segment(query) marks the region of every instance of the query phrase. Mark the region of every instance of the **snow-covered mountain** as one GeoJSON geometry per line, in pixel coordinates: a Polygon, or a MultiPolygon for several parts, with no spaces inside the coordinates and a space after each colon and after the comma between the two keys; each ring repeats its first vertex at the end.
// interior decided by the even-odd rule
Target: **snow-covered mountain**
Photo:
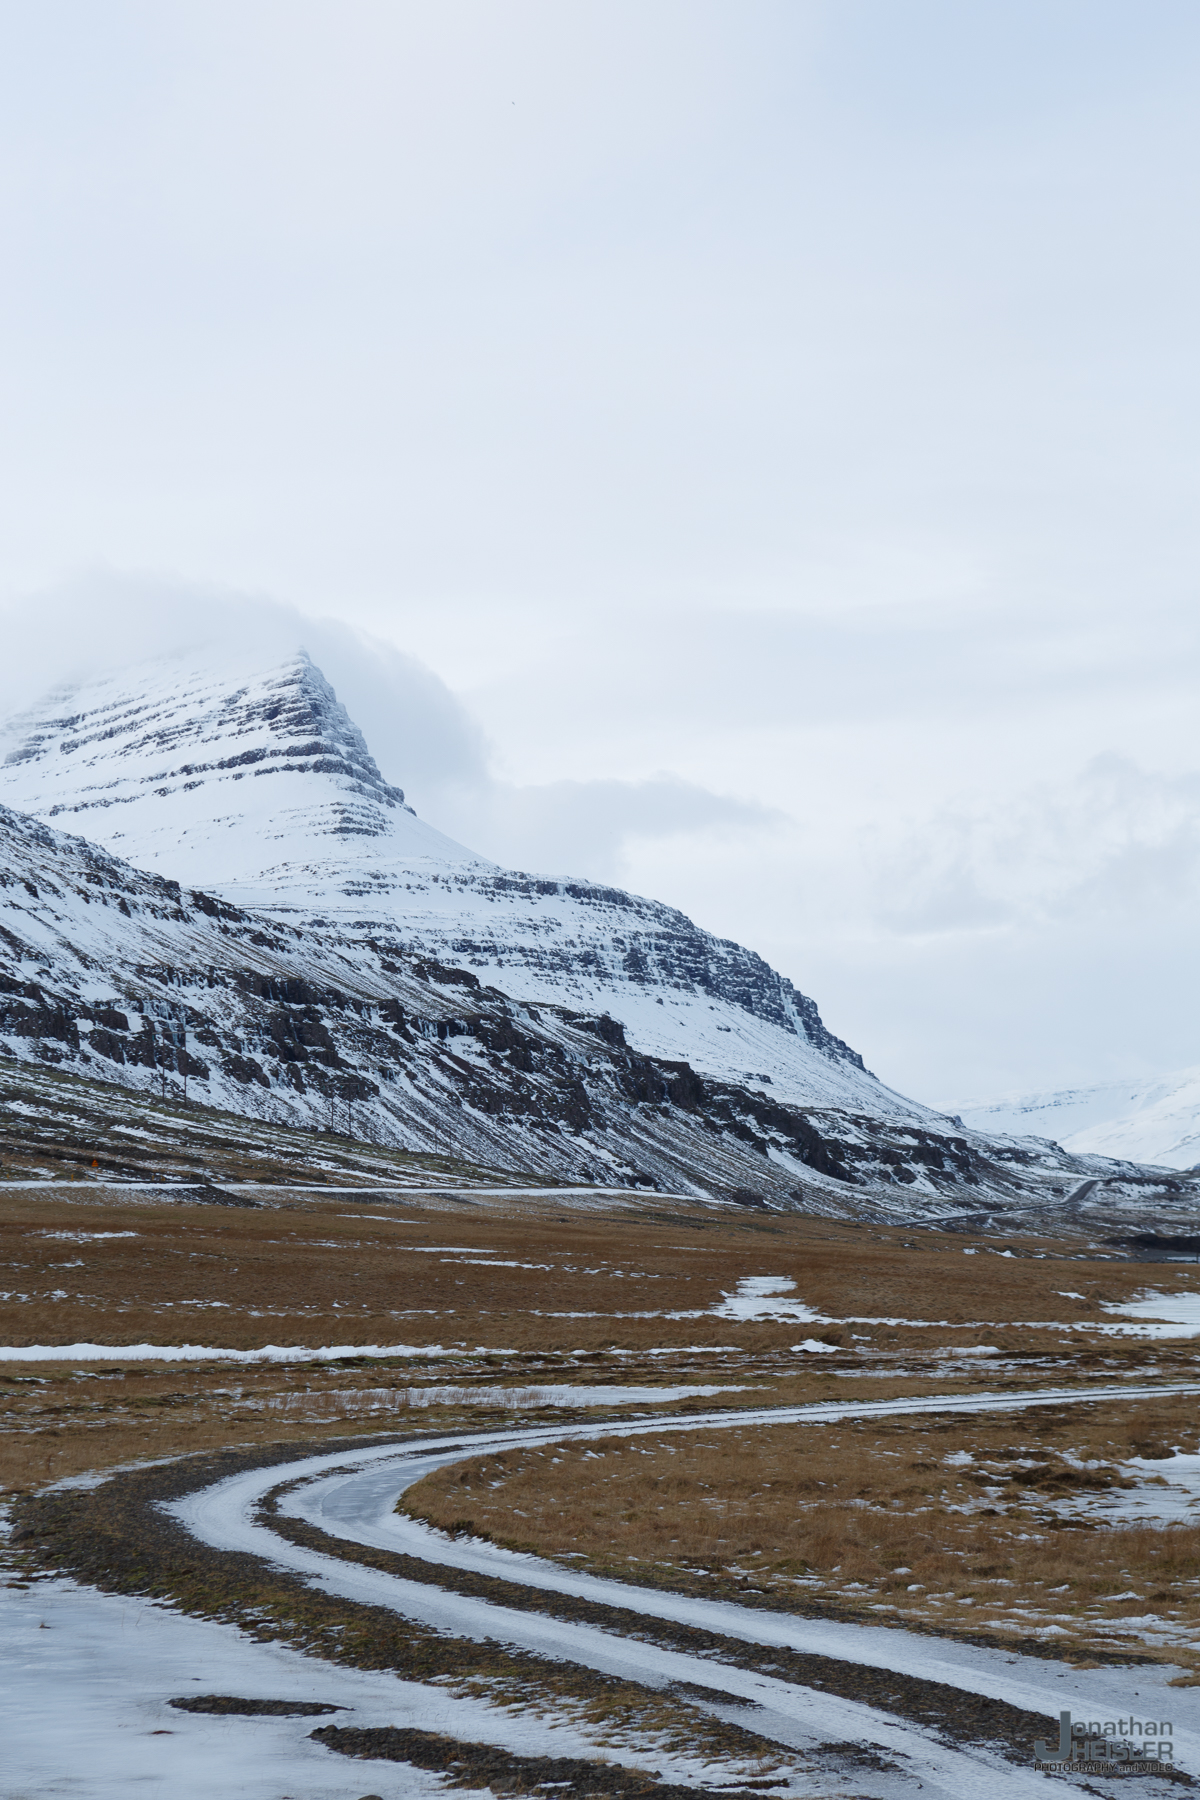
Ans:
{"type": "Polygon", "coordinates": [[[0,1073],[10,1114],[20,1115],[23,1065],[183,1097],[243,1116],[352,1132],[354,1137],[567,1179],[760,1199],[849,1215],[962,1217],[1038,1226],[1065,1208],[1077,1225],[1086,1209],[1108,1222],[1193,1204],[1189,1183],[1023,1139],[982,1137],[888,1091],[822,1023],[814,1004],[751,952],[706,933],[674,909],[597,884],[506,872],[423,824],[386,780],[320,671],[302,655],[257,672],[198,657],[156,664],[52,699],[9,727],[0,772],[0,810],[0,1073]]]}
{"type": "MultiPolygon", "coordinates": [[[[994,1160],[964,1137],[891,1117],[787,1105],[763,1093],[700,1077],[686,1062],[653,1060],[632,1048],[612,1016],[513,1001],[469,972],[412,955],[394,934],[380,933],[369,943],[282,922],[129,866],[97,846],[0,806],[0,1090],[12,1115],[26,1105],[23,1070],[30,1064],[279,1123],[329,1129],[369,1142],[449,1154],[488,1166],[604,1185],[646,1186],[686,1193],[750,1196],[837,1214],[898,1206],[906,1213],[999,1195],[1019,1201],[1065,1192],[1083,1165],[1050,1155],[994,1160]]],[[[109,1163],[131,1149],[128,1115],[116,1110],[101,1150],[109,1163]]],[[[58,1108],[71,1113],[70,1084],[62,1083],[58,1108]]]]}
{"type": "Polygon", "coordinates": [[[826,1030],[815,1004],[752,952],[704,931],[675,909],[587,880],[554,878],[501,869],[417,819],[400,789],[384,779],[359,731],[319,670],[300,652],[280,665],[251,669],[209,653],[166,659],[56,694],[6,727],[0,745],[0,802],[107,848],[129,862],[314,933],[329,930],[364,945],[384,932],[438,961],[466,968],[516,1000],[610,1013],[637,1050],[794,1103],[855,1108],[925,1122],[929,1111],[892,1093],[864,1068],[861,1057],[826,1030]]]}
{"type": "Polygon", "coordinates": [[[1192,1169],[1200,1165],[1200,1067],[1193,1067],[1164,1077],[1103,1083],[1087,1087],[1015,1096],[992,1102],[978,1102],[956,1109],[966,1125],[980,1132],[1038,1136],[1053,1140],[1070,1151],[1117,1157],[1178,1170],[1192,1169]]]}

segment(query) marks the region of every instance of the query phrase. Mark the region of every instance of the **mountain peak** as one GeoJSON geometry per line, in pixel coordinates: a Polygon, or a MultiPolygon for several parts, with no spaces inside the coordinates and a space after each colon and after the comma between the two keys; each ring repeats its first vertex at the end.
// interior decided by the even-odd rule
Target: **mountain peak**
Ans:
{"type": "Polygon", "coordinates": [[[133,863],[187,880],[245,880],[273,862],[353,857],[355,846],[370,843],[378,853],[396,855],[398,836],[408,852],[452,862],[472,861],[471,853],[418,822],[401,789],[385,781],[362,735],[320,670],[302,648],[282,662],[249,673],[210,653],[166,658],[54,693],[6,727],[0,770],[0,800],[104,844],[133,863]]]}
{"type": "Polygon", "coordinates": [[[619,1022],[631,1048],[784,1098],[920,1115],[922,1110],[888,1092],[864,1068],[860,1057],[825,1028],[815,1004],[750,950],[705,931],[672,907],[594,882],[558,880],[499,868],[420,821],[381,774],[361,734],[325,677],[302,650],[263,668],[229,652],[170,657],[53,694],[9,726],[0,745],[0,803],[100,845],[131,864],[298,927],[319,942],[329,930],[374,952],[381,942],[470,971],[521,1003],[567,1007],[604,1030],[619,1022]]]}

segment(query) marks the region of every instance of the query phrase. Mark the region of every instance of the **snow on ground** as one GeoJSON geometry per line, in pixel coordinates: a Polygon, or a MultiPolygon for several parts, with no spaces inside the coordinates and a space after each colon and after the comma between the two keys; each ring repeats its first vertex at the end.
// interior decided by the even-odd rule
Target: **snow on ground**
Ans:
{"type": "Polygon", "coordinates": [[[1177,1448],[1173,1456],[1160,1459],[1133,1457],[1117,1465],[1124,1474],[1137,1478],[1138,1485],[1131,1489],[1113,1489],[1053,1499],[1053,1510],[1065,1517],[1083,1517],[1108,1525],[1143,1523],[1147,1524],[1200,1523],[1200,1453],[1189,1453],[1177,1448]]]}
{"type": "MultiPolygon", "coordinates": [[[[507,1551],[482,1540],[454,1538],[394,1511],[394,1498],[405,1477],[388,1465],[350,1475],[343,1470],[298,1489],[283,1501],[281,1509],[337,1536],[624,1609],[695,1626],[754,1643],[782,1646],[934,1680],[1039,1712],[1046,1706],[1046,1682],[1060,1672],[1042,1659],[936,1639],[900,1628],[799,1618],[679,1595],[639,1589],[550,1564],[531,1554],[507,1551]]],[[[1124,1711],[1133,1710],[1128,1687],[1116,1680],[1082,1685],[1090,1707],[1101,1710],[1124,1696],[1124,1711]]],[[[1190,1735],[1189,1754],[1200,1756],[1200,1701],[1169,1712],[1165,1695],[1160,1704],[1179,1732],[1181,1712],[1190,1735]]],[[[1169,1667],[1151,1677],[1137,1670],[1135,1699],[1148,1712],[1146,1689],[1162,1690],[1177,1671],[1169,1667]]],[[[407,1462],[409,1483],[462,1454],[460,1449],[407,1462]]]]}
{"type": "MultiPolygon", "coordinates": [[[[1045,1794],[1045,1774],[1017,1766],[981,1750],[962,1751],[883,1711],[620,1636],[450,1594],[291,1546],[252,1520],[261,1493],[298,1475],[311,1478],[284,1503],[328,1531],[359,1542],[414,1548],[424,1557],[715,1629],[752,1642],[774,1642],[924,1677],[1011,1702],[1052,1720],[1066,1706],[1080,1719],[1152,1714],[1172,1721],[1177,1759],[1185,1770],[1200,1766],[1200,1689],[1171,1689],[1172,1667],[1082,1669],[888,1627],[799,1618],[606,1582],[476,1540],[452,1539],[394,1513],[396,1495],[433,1465],[463,1456],[462,1435],[438,1443],[327,1454],[234,1477],[176,1504],[173,1511],[204,1541],[259,1552],[352,1599],[384,1604],[460,1635],[494,1637],[660,1686],[679,1679],[712,1696],[707,1708],[794,1749],[839,1740],[876,1746],[895,1766],[869,1775],[869,1793],[888,1800],[991,1800],[999,1791],[1022,1800],[1045,1794]]],[[[597,1745],[571,1723],[514,1713],[391,1677],[335,1666],[139,1599],[102,1594],[53,1578],[26,1589],[0,1586],[0,1712],[7,1800],[124,1800],[138,1791],[160,1800],[353,1800],[370,1791],[388,1800],[429,1800],[445,1791],[433,1777],[406,1765],[343,1760],[308,1738],[317,1720],[192,1716],[169,1708],[170,1698],[198,1692],[321,1702],[354,1708],[339,1723],[412,1726],[536,1755],[597,1755],[597,1745]]],[[[908,1411],[963,1410],[963,1395],[937,1399],[823,1405],[624,1425],[627,1434],[795,1420],[799,1424],[908,1411]]],[[[641,1756],[606,1745],[603,1754],[660,1771],[664,1780],[728,1785],[730,1773],[655,1750],[641,1756]]],[[[482,1434],[472,1448],[541,1444],[609,1432],[613,1427],[576,1425],[482,1434]]],[[[1015,1410],[1054,1399],[1127,1398],[1131,1388],[979,1396],[968,1403],[979,1410],[1015,1410]]],[[[789,1791],[832,1800],[848,1791],[845,1775],[814,1772],[789,1791]]],[[[1170,1791],[1151,1778],[1141,1791],[1149,1797],[1170,1791]]]]}
{"type": "Polygon", "coordinates": [[[743,1321],[767,1318],[786,1318],[804,1322],[829,1322],[799,1299],[787,1298],[796,1285],[793,1279],[786,1277],[755,1276],[742,1279],[732,1293],[725,1294],[722,1301],[714,1309],[720,1316],[743,1321]]]}
{"type": "MultiPolygon", "coordinates": [[[[332,1475],[316,1470],[314,1478],[281,1501],[282,1511],[304,1518],[324,1530],[363,1543],[446,1564],[709,1629],[761,1643],[782,1644],[910,1673],[930,1672],[931,1658],[941,1659],[939,1679],[956,1681],[952,1666],[958,1659],[960,1645],[932,1647],[928,1639],[897,1628],[805,1619],[651,1590],[634,1589],[480,1539],[454,1538],[394,1510],[398,1494],[434,1470],[462,1458],[462,1438],[382,1456],[349,1472],[344,1457],[332,1475]]],[[[471,1441],[476,1454],[513,1445],[545,1445],[564,1439],[563,1430],[511,1432],[471,1441]]],[[[1200,1492],[1200,1457],[1177,1457],[1174,1463],[1130,1461],[1129,1472],[1178,1471],[1178,1497],[1187,1481],[1200,1492]]],[[[837,1417],[920,1412],[921,1401],[903,1401],[837,1411],[837,1417]]],[[[692,1421],[692,1428],[708,1431],[720,1425],[737,1427],[755,1413],[692,1421]]],[[[817,1408],[777,1409],[773,1416],[813,1424],[817,1408]]],[[[1009,1652],[987,1653],[979,1666],[993,1670],[1010,1666],[1009,1652]]],[[[571,1428],[571,1442],[612,1433],[609,1427],[571,1428]]],[[[1014,1697],[970,1679],[956,1683],[996,1697],[1014,1697]]],[[[622,1436],[663,1430],[662,1420],[622,1436]]],[[[1134,1496],[1119,1493],[1111,1497],[1117,1506],[1134,1496]]],[[[1037,1709],[1037,1703],[1027,1697],[1018,1703],[1037,1709]]],[[[1195,1722],[1200,1730],[1200,1701],[1195,1722]]]]}
{"type": "MultiPolygon", "coordinates": [[[[861,1315],[831,1315],[818,1312],[790,1293],[796,1284],[791,1277],[754,1276],[743,1279],[712,1308],[662,1311],[648,1309],[616,1312],[535,1312],[532,1316],[587,1319],[596,1318],[691,1320],[714,1316],[742,1321],[768,1319],[818,1325],[867,1324],[946,1329],[993,1329],[1017,1326],[1073,1333],[1086,1332],[1147,1340],[1200,1336],[1200,1294],[1147,1294],[1135,1300],[1101,1304],[1117,1321],[994,1320],[956,1321],[861,1315]]],[[[123,1346],[78,1343],[66,1345],[0,1346],[0,1362],[193,1362],[276,1363],[338,1360],[346,1358],[415,1358],[464,1354],[441,1345],[401,1345],[266,1346],[250,1350],[197,1345],[142,1344],[123,1346]]],[[[513,1393],[574,1394],[576,1400],[511,1400],[507,1404],[602,1404],[606,1401],[580,1398],[584,1394],[601,1393],[613,1404],[644,1400],[649,1389],[548,1388],[495,1391],[513,1393]]],[[[731,1391],[715,1389],[652,1390],[660,1399],[676,1398],[691,1393],[731,1391]]],[[[818,1352],[829,1348],[810,1337],[792,1348],[818,1352]]],[[[542,1265],[496,1263],[490,1258],[485,1266],[546,1267],[542,1265]]],[[[636,1277],[637,1272],[607,1271],[614,1276],[636,1277]]]]}
{"type": "MultiPolygon", "coordinates": [[[[615,1197],[629,1196],[645,1201],[645,1189],[547,1184],[534,1187],[508,1186],[480,1186],[453,1173],[440,1176],[435,1186],[423,1175],[419,1184],[410,1172],[399,1171],[395,1179],[372,1181],[338,1171],[344,1178],[334,1190],[328,1182],[288,1181],[285,1194],[311,1193],[325,1199],[366,1199],[374,1193],[388,1198],[402,1191],[405,1200],[421,1200],[423,1212],[428,1201],[457,1197],[458,1191],[469,1188],[470,1199],[508,1200],[526,1198],[555,1202],[564,1197],[596,1200],[598,1206],[611,1206],[615,1197]]],[[[177,1194],[187,1203],[195,1203],[195,1185],[180,1177],[162,1181],[146,1179],[109,1179],[84,1170],[79,1191],[108,1190],[124,1198],[147,1193],[177,1194]]],[[[61,1176],[49,1171],[29,1178],[0,1179],[0,1191],[36,1192],[63,1187],[61,1176]]],[[[235,1184],[239,1195],[262,1194],[270,1200],[279,1200],[280,1183],[238,1179],[235,1184]]],[[[424,1221],[380,1213],[344,1214],[340,1217],[367,1219],[376,1224],[412,1227],[424,1221]]],[[[655,1201],[673,1198],[694,1202],[694,1196],[654,1192],[655,1201]]],[[[712,1200],[703,1203],[732,1208],[735,1203],[712,1200]]],[[[273,1122],[256,1120],[252,1123],[269,1125],[273,1122]]]]}
{"type": "Polygon", "coordinates": [[[327,1390],[273,1397],[265,1403],[268,1410],[309,1414],[316,1412],[345,1413],[386,1412],[445,1405],[486,1407],[518,1410],[557,1407],[590,1407],[612,1405],[645,1405],[747,1390],[744,1385],[717,1384],[664,1387],[551,1384],[546,1386],[513,1387],[439,1386],[380,1389],[327,1390]]]}
{"type": "Polygon", "coordinates": [[[596,1744],[566,1723],[552,1730],[535,1717],[512,1718],[480,1702],[452,1697],[440,1689],[319,1661],[284,1647],[259,1643],[226,1626],[185,1616],[141,1599],[103,1594],[67,1580],[38,1581],[29,1590],[0,1586],[0,1736],[4,1800],[129,1800],[134,1793],[160,1800],[353,1800],[372,1790],[386,1800],[435,1800],[446,1792],[437,1777],[408,1765],[345,1758],[308,1739],[313,1728],[327,1724],[416,1727],[537,1755],[596,1756],[596,1744]],[[229,1717],[189,1714],[170,1707],[170,1698],[215,1692],[243,1697],[326,1702],[352,1710],[323,1717],[229,1717]]]}
{"type": "MultiPolygon", "coordinates": [[[[1200,1294],[1151,1292],[1132,1300],[1101,1304],[1108,1315],[1118,1315],[1122,1322],[1031,1320],[983,1320],[954,1322],[943,1319],[918,1319],[872,1315],[822,1314],[790,1294],[797,1284],[789,1277],[758,1276],[745,1278],[712,1309],[717,1315],[742,1321],[760,1319],[793,1320],[800,1323],[830,1325],[856,1323],[927,1328],[960,1329],[1030,1328],[1152,1339],[1200,1336],[1200,1294]]],[[[674,1313],[666,1316],[678,1318],[704,1315],[674,1313]]]]}
{"type": "MultiPolygon", "coordinates": [[[[392,1410],[447,1405],[519,1409],[647,1405],[745,1391],[744,1384],[710,1384],[663,1386],[563,1384],[531,1386],[436,1385],[370,1390],[349,1389],[278,1397],[270,1403],[282,1410],[309,1410],[323,1406],[335,1411],[392,1410]]],[[[237,1351],[188,1346],[142,1345],[116,1348],[86,1344],[62,1347],[34,1346],[0,1348],[0,1362],[125,1362],[228,1361],[241,1362],[327,1361],[342,1358],[446,1355],[440,1348],[334,1346],[323,1349],[295,1348],[288,1350],[237,1351]]]]}
{"type": "MultiPolygon", "coordinates": [[[[1200,1294],[1147,1294],[1135,1300],[1103,1304],[1106,1313],[1120,1315],[1120,1322],[1032,1320],[1025,1321],[916,1319],[870,1315],[831,1315],[818,1312],[790,1293],[796,1284],[791,1277],[754,1276],[743,1279],[712,1308],[660,1311],[534,1313],[546,1317],[690,1320],[714,1316],[741,1321],[767,1319],[829,1325],[856,1323],[946,1329],[998,1329],[1021,1325],[1070,1333],[1087,1332],[1144,1339],[1200,1336],[1200,1294]]],[[[142,1344],[117,1347],[90,1343],[62,1345],[0,1346],[0,1362],[195,1362],[276,1363],[337,1360],[345,1358],[413,1358],[464,1354],[441,1345],[401,1345],[266,1346],[251,1350],[195,1345],[142,1344]]],[[[573,1394],[575,1400],[510,1400],[506,1404],[624,1404],[646,1400],[651,1389],[546,1388],[494,1391],[515,1394],[573,1394]],[[580,1398],[592,1393],[605,1395],[605,1400],[580,1398]]],[[[652,1389],[661,1400],[730,1389],[652,1389]]],[[[829,1348],[810,1337],[792,1348],[818,1352],[829,1348]]],[[[633,1278],[629,1271],[607,1271],[633,1278]]],[[[499,1264],[493,1266],[546,1266],[499,1264]]]]}
{"type": "MultiPolygon", "coordinates": [[[[563,1622],[534,1612],[496,1605],[344,1562],[287,1544],[250,1517],[260,1492],[304,1471],[304,1463],[233,1479],[171,1508],[197,1536],[209,1543],[266,1556],[309,1577],[324,1590],[366,1604],[385,1605],[405,1616],[458,1636],[515,1644],[549,1659],[564,1659],[655,1687],[682,1681],[713,1693],[720,1716],[729,1716],[729,1703],[753,1706],[752,1728],[779,1743],[803,1750],[830,1741],[868,1742],[903,1760],[907,1779],[887,1781],[879,1791],[892,1794],[911,1793],[918,1782],[932,1800],[989,1800],[1003,1771],[1007,1791],[1020,1795],[1039,1792],[1041,1777],[1003,1768],[995,1757],[954,1752],[884,1712],[782,1681],[649,1644],[591,1626],[563,1622]]],[[[404,1480],[391,1470],[383,1474],[383,1495],[373,1494],[368,1505],[388,1513],[404,1480]]],[[[412,1480],[430,1465],[427,1458],[413,1464],[412,1480]]],[[[462,1455],[461,1443],[441,1460],[462,1455]]],[[[361,1537],[352,1527],[339,1535],[361,1537]]]]}
{"type": "Polygon", "coordinates": [[[112,1239],[135,1238],[141,1234],[133,1230],[111,1231],[62,1230],[58,1231],[47,1230],[33,1232],[27,1235],[54,1240],[63,1240],[73,1242],[87,1242],[112,1239]]]}
{"type": "Polygon", "coordinates": [[[1151,1335],[1196,1335],[1200,1330],[1200,1293],[1179,1292],[1166,1294],[1151,1290],[1137,1298],[1117,1303],[1102,1303],[1105,1311],[1149,1322],[1158,1322],[1185,1328],[1177,1333],[1171,1334],[1158,1330],[1151,1335]]]}
{"type": "Polygon", "coordinates": [[[298,1361],[334,1361],[346,1358],[406,1358],[454,1354],[439,1345],[401,1345],[267,1346],[250,1350],[194,1345],[143,1344],[116,1346],[83,1342],[66,1345],[0,1346],[0,1362],[107,1362],[193,1362],[280,1363],[298,1361]]]}

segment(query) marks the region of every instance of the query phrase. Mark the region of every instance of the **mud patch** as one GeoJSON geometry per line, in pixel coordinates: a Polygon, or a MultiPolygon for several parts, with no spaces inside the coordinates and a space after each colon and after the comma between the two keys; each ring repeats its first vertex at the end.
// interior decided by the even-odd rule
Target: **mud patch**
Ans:
{"type": "Polygon", "coordinates": [[[173,1698],[167,1703],[174,1708],[190,1713],[235,1716],[305,1717],[330,1714],[349,1709],[330,1703],[248,1698],[211,1694],[173,1698]]]}
{"type": "MultiPolygon", "coordinates": [[[[401,1762],[445,1775],[449,1787],[490,1787],[495,1794],[531,1793],[551,1785],[564,1800],[577,1796],[619,1796],[621,1800],[693,1800],[711,1790],[661,1782],[653,1776],[607,1763],[575,1758],[523,1757],[489,1745],[472,1745],[443,1735],[412,1729],[327,1726],[310,1733],[311,1737],[337,1753],[358,1758],[401,1762]]],[[[751,1787],[723,1789],[734,1800],[752,1793],[751,1787]]]]}

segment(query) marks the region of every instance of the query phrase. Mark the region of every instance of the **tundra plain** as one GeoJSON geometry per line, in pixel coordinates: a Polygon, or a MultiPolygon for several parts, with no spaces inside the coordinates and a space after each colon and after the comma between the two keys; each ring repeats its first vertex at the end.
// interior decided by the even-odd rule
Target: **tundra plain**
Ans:
{"type": "Polygon", "coordinates": [[[72,1477],[202,1452],[542,1421],[612,1421],[611,1438],[464,1459],[410,1488],[404,1509],[428,1522],[630,1581],[807,1610],[1040,1649],[1074,1661],[1137,1654],[1200,1670],[1200,1531],[1190,1493],[1196,1485],[1198,1272],[1190,1263],[1147,1264],[1078,1237],[1000,1239],[611,1194],[233,1184],[206,1200],[85,1179],[8,1184],[1,1190],[0,1479],[10,1500],[72,1477]],[[823,1402],[918,1401],[924,1396],[1031,1395],[1071,1392],[1022,1411],[900,1416],[621,1438],[622,1421],[823,1402]]]}

